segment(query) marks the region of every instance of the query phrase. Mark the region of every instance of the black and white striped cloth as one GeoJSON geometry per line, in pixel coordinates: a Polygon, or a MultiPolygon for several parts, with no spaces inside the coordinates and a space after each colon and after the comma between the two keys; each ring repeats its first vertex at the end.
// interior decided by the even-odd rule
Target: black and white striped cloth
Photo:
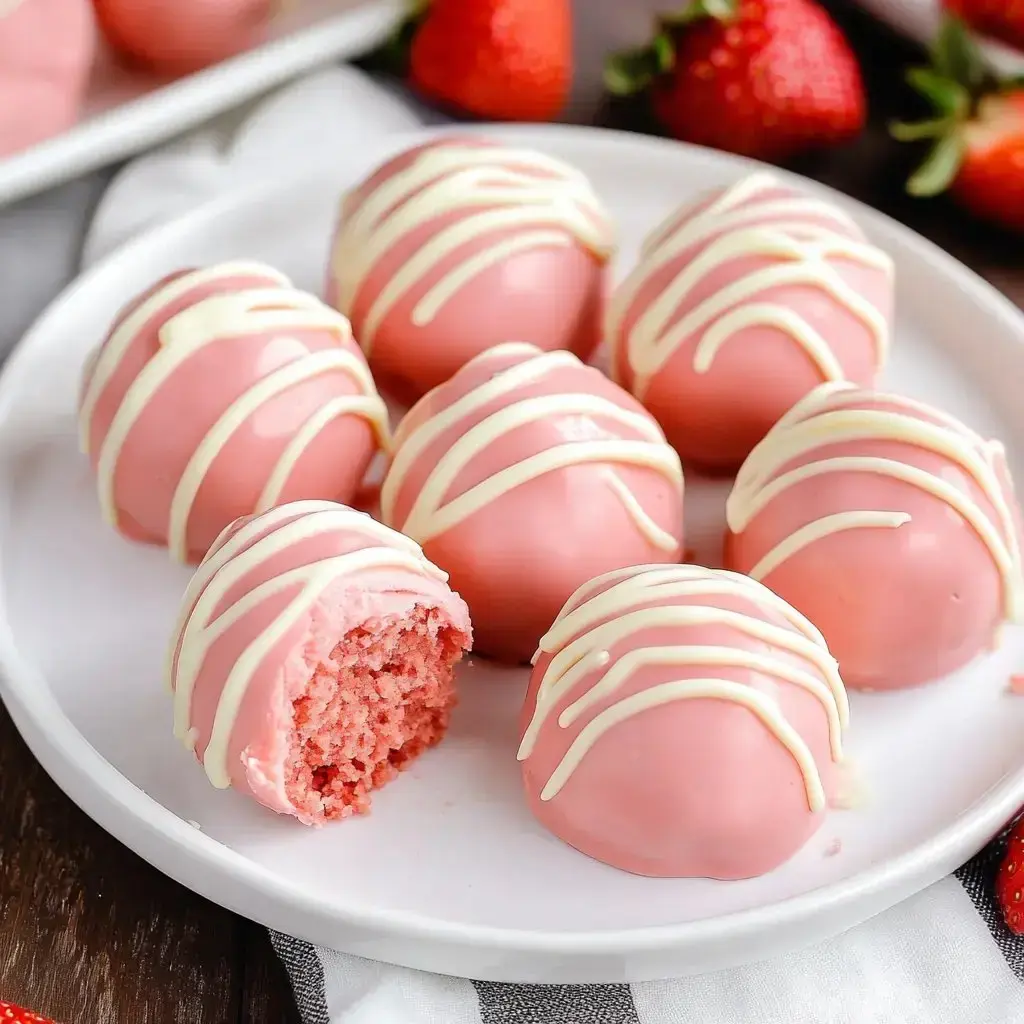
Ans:
{"type": "MultiPolygon", "coordinates": [[[[699,977],[628,985],[545,986],[493,984],[432,975],[318,948],[291,937],[272,933],[272,940],[289,973],[305,1024],[930,1024],[1024,1024],[1024,942],[1009,935],[994,904],[992,884],[1000,849],[995,843],[956,874],[843,936],[790,957],[699,977]]],[[[262,101],[249,118],[234,118],[141,158],[116,177],[100,204],[84,243],[84,263],[91,262],[134,234],[248,179],[290,169],[296,153],[313,138],[324,160],[334,159],[341,177],[348,157],[376,135],[418,127],[428,117],[419,107],[351,68],[328,68],[262,101]]],[[[14,293],[48,298],[73,271],[71,261],[88,205],[106,179],[100,175],[5,213],[5,234],[13,238],[35,226],[32,243],[0,248],[0,269],[25,286],[14,293]],[[38,274],[24,258],[26,251],[38,256],[38,274]]],[[[0,310],[0,338],[14,338],[31,302],[23,310],[0,310]]]]}
{"type": "Polygon", "coordinates": [[[994,900],[993,881],[1003,847],[997,840],[954,875],[842,936],[786,958],[691,978],[633,984],[562,986],[497,984],[438,976],[339,954],[275,932],[270,935],[291,979],[304,1024],[1017,1024],[1024,1021],[1024,942],[1007,931],[994,900]]]}

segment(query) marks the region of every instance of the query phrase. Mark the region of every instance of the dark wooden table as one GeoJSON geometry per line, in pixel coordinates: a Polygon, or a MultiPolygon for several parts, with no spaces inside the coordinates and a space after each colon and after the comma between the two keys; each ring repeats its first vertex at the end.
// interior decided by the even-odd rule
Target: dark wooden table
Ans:
{"type": "MultiPolygon", "coordinates": [[[[213,905],[165,878],[95,826],[57,789],[34,760],[0,706],[0,995],[45,1012],[68,1024],[234,1024],[287,1024],[298,1019],[285,973],[275,957],[263,929],[213,905]]],[[[892,215],[943,246],[1024,305],[1024,253],[1020,241],[972,222],[944,201],[921,202],[906,198],[901,187],[915,155],[888,141],[884,127],[890,117],[916,114],[915,101],[902,85],[902,69],[921,58],[918,51],[836,0],[831,5],[862,57],[872,110],[871,127],[854,146],[801,162],[794,169],[830,184],[892,215]]],[[[617,127],[644,127],[643,111],[627,103],[608,112],[606,122],[617,127]]]]}

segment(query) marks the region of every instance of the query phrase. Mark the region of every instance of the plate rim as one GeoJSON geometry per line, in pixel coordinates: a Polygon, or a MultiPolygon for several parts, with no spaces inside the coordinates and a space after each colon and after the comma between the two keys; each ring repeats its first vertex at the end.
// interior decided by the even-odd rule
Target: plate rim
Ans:
{"type": "MultiPolygon", "coordinates": [[[[874,898],[885,903],[857,917],[859,922],[938,881],[983,846],[1024,802],[1024,761],[938,833],[904,853],[848,877],[783,900],[696,921],[616,930],[548,932],[449,922],[408,911],[356,908],[335,897],[316,898],[298,885],[197,830],[130,781],[96,750],[65,714],[40,670],[19,651],[6,610],[6,594],[0,589],[0,693],[22,738],[59,787],[94,821],[154,867],[204,897],[251,917],[253,907],[240,908],[225,896],[231,888],[255,897],[262,909],[255,917],[267,926],[295,933],[295,923],[303,919],[363,929],[374,935],[519,954],[558,953],[573,957],[683,951],[697,945],[749,940],[772,930],[800,928],[874,898]],[[132,832],[141,824],[147,831],[146,842],[132,832]]],[[[328,179],[322,170],[245,188],[212,200],[119,246],[77,277],[48,306],[16,346],[0,373],[0,436],[2,440],[19,385],[36,357],[37,339],[44,338],[65,301],[87,289],[113,265],[193,231],[194,224],[235,214],[267,197],[287,195],[306,181],[328,179]]],[[[765,168],[761,163],[674,141],[613,130],[560,125],[483,125],[441,126],[387,136],[373,151],[375,157],[438,136],[471,132],[543,149],[547,140],[569,139],[576,145],[629,147],[658,159],[719,163],[724,168],[765,168]]],[[[952,276],[975,304],[984,307],[1017,334],[1016,342],[1024,347],[1024,315],[1005,295],[948,253],[889,216],[827,186],[773,166],[772,173],[852,206],[863,223],[895,234],[906,249],[947,278],[952,276]]]]}

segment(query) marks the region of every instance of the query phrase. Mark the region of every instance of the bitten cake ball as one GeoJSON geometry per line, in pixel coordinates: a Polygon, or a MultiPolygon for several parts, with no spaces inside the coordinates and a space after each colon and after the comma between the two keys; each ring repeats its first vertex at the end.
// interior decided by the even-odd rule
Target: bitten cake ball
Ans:
{"type": "Polygon", "coordinates": [[[620,570],[590,581],[573,594],[539,645],[524,709],[519,753],[528,804],[539,821],[557,837],[595,859],[637,874],[665,877],[749,878],[770,871],[795,854],[822,823],[837,790],[848,704],[842,680],[820,632],[806,619],[762,585],[736,574],[689,565],[649,565],[620,570]]]}
{"type": "Polygon", "coordinates": [[[628,394],[568,352],[543,353],[532,345],[508,342],[474,358],[451,380],[426,396],[410,412],[396,433],[395,455],[381,490],[382,519],[421,543],[429,557],[451,574],[452,583],[471,607],[477,652],[513,662],[527,662],[561,605],[579,585],[596,574],[642,562],[679,560],[682,541],[683,478],[679,460],[652,418],[628,394]]]}
{"type": "Polygon", "coordinates": [[[90,0],[0,0],[0,158],[40,142],[72,126],[76,121],[85,91],[95,47],[95,31],[90,0]]]}
{"type": "Polygon", "coordinates": [[[196,753],[214,787],[235,787],[270,808],[312,824],[367,811],[371,794],[443,737],[454,701],[453,668],[472,639],[467,608],[416,544],[355,510],[329,502],[304,500],[232,524],[215,543],[187,589],[172,644],[168,672],[174,698],[174,734],[196,753]]]}
{"type": "Polygon", "coordinates": [[[107,520],[129,538],[166,544],[175,559],[198,561],[223,529],[236,518],[304,497],[351,501],[377,449],[390,445],[387,412],[345,318],[316,298],[293,287],[285,276],[260,263],[234,262],[170,275],[129,305],[115,323],[107,339],[86,366],[80,404],[81,444],[96,470],[100,505],[107,520]]]}
{"type": "Polygon", "coordinates": [[[449,378],[474,355],[511,337],[529,341],[546,350],[567,349],[587,359],[600,340],[605,292],[605,268],[613,249],[613,230],[598,198],[582,173],[556,159],[529,150],[508,148],[477,139],[447,139],[423,145],[392,159],[344,199],[330,273],[327,298],[352,320],[354,332],[382,388],[408,404],[449,378]]]}
{"type": "Polygon", "coordinates": [[[727,505],[726,559],[730,567],[760,580],[810,618],[825,636],[851,688],[894,689],[923,683],[954,671],[994,644],[1002,620],[1021,621],[1024,608],[1019,513],[1000,443],[985,440],[951,416],[916,401],[841,384],[827,384],[807,395],[759,444],[741,468],[727,505]]]}
{"type": "Polygon", "coordinates": [[[894,271],[889,256],[867,242],[857,225],[839,207],[802,193],[762,172],[670,216],[645,241],[638,266],[618,289],[609,308],[606,333],[612,348],[612,374],[652,412],[684,460],[718,471],[735,468],[769,429],[796,401],[822,381],[848,380],[872,386],[888,354],[894,271]]]}

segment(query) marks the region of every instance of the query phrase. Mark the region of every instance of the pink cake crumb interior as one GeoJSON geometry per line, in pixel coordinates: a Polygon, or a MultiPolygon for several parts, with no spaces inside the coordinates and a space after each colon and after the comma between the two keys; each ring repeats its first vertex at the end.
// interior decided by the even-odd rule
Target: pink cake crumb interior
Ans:
{"type": "Polygon", "coordinates": [[[286,791],[293,806],[305,819],[320,822],[369,811],[371,791],[389,781],[444,735],[455,700],[453,670],[467,639],[440,611],[417,605],[407,617],[372,620],[347,633],[334,647],[328,659],[316,666],[304,692],[293,701],[294,725],[286,771],[286,791]]]}

